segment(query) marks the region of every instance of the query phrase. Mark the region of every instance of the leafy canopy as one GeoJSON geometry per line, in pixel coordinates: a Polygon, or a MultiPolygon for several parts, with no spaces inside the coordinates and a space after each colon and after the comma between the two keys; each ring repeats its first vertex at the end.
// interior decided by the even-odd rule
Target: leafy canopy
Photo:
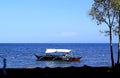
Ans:
{"type": "Polygon", "coordinates": [[[107,24],[109,26],[111,26],[111,24],[114,25],[115,20],[114,22],[115,17],[115,13],[116,14],[112,8],[111,0],[94,0],[94,4],[93,4],[90,12],[89,15],[93,17],[91,18],[96,20],[98,25],[103,23],[103,22],[107,24]]]}

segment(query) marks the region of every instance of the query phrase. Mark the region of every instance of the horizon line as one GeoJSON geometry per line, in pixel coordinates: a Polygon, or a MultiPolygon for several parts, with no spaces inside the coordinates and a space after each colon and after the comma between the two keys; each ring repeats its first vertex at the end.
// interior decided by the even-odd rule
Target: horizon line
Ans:
{"type": "MultiPolygon", "coordinates": [[[[53,43],[58,44],[56,43],[61,44],[59,43],[64,44],[68,43],[67,44],[73,43],[73,44],[76,43],[77,44],[76,42],[72,43],[74,42],[68,42],[70,43],[66,42],[40,42],[42,43],[38,42],[4,42],[0,43],[0,44],[4,44],[7,43],[5,44],[9,43],[14,44],[14,43],[18,44],[16,43],[21,44],[19,43],[23,44],[21,43],[26,44],[24,43],[29,44],[33,43],[34,45],[34,43],[37,44],[37,43],[40,44],[55,44],[53,43]]],[[[109,44],[109,42],[79,42],[78,44],[81,43],[81,44],[84,43],[84,44],[87,43],[85,44],[90,43],[97,43],[95,44],[100,43],[102,43],[100,44],[105,43],[109,44]]],[[[113,42],[113,44],[116,43],[114,44],[119,44],[117,42],[113,42]]]]}

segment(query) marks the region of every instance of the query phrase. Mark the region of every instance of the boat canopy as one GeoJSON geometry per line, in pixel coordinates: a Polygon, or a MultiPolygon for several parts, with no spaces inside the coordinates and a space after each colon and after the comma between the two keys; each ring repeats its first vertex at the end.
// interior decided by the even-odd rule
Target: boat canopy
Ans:
{"type": "Polygon", "coordinates": [[[46,49],[46,52],[44,53],[52,53],[59,52],[68,53],[72,50],[66,49],[46,49]]]}

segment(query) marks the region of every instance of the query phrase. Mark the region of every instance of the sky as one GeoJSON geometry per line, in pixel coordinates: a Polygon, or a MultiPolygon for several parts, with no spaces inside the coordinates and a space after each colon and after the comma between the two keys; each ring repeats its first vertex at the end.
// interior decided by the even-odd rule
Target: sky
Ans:
{"type": "MultiPolygon", "coordinates": [[[[100,30],[104,30],[108,29],[108,27],[104,25],[97,26],[96,21],[92,20],[90,16],[89,15],[89,11],[92,6],[93,2],[93,0],[0,0],[0,43],[109,43],[109,36],[105,36],[105,34],[101,33],[100,34],[100,30]]],[[[117,43],[118,41],[116,36],[113,37],[113,42],[117,43]]]]}

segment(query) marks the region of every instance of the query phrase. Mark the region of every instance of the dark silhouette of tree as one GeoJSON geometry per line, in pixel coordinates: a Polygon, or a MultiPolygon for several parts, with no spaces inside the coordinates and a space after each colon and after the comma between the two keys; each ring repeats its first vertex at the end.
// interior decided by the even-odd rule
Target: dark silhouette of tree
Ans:
{"type": "Polygon", "coordinates": [[[119,41],[118,48],[118,55],[117,64],[120,64],[120,9],[119,12],[119,27],[118,36],[119,40],[118,38],[119,41]]]}
{"type": "Polygon", "coordinates": [[[116,18],[118,22],[118,26],[116,26],[115,32],[119,33],[118,34],[118,53],[117,64],[120,64],[120,0],[112,0],[112,7],[114,11],[115,13],[116,11],[116,18]]]}
{"type": "Polygon", "coordinates": [[[111,61],[112,67],[114,67],[114,58],[113,53],[112,38],[113,30],[114,30],[118,22],[116,20],[116,13],[113,8],[112,5],[112,0],[94,0],[94,2],[90,10],[90,11],[89,15],[93,17],[92,18],[94,21],[95,19],[98,25],[105,23],[108,27],[110,29],[106,31],[104,31],[104,33],[108,33],[109,34],[110,42],[110,47],[111,61]]]}

